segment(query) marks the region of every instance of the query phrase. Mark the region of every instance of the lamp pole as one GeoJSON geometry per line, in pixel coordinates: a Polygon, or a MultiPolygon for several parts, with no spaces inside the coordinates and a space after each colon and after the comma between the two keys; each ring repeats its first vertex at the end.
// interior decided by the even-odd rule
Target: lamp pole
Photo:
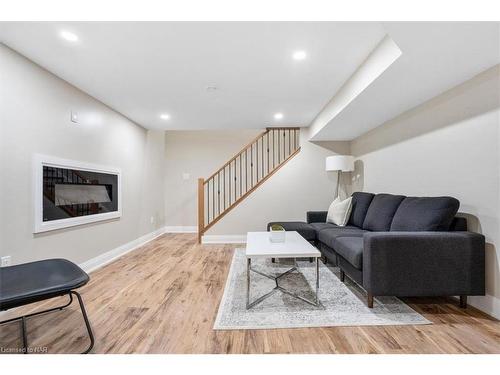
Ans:
{"type": "Polygon", "coordinates": [[[340,184],[341,172],[340,168],[337,172],[337,181],[336,194],[336,198],[340,197],[340,190],[339,192],[340,184]]]}
{"type": "Polygon", "coordinates": [[[325,161],[325,171],[337,171],[337,178],[336,197],[340,197],[340,180],[343,172],[349,172],[354,170],[354,160],[353,156],[349,155],[335,155],[331,156],[328,156],[325,161]]]}

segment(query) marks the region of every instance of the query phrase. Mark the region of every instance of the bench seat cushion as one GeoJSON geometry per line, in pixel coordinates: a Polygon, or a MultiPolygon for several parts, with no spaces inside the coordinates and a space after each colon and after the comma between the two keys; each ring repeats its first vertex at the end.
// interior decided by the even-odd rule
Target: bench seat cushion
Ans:
{"type": "Polygon", "coordinates": [[[281,226],[287,231],[296,231],[304,238],[308,241],[312,241],[316,240],[316,232],[314,228],[309,224],[305,222],[299,221],[291,221],[289,222],[271,222],[267,224],[267,230],[269,231],[271,226],[276,224],[281,226]]]}
{"type": "Polygon", "coordinates": [[[40,261],[33,262],[12,266],[0,268],[0,310],[4,310],[43,300],[68,293],[69,291],[80,287],[86,284],[90,277],[79,267],[75,264],[65,259],[49,259],[40,261]]]}

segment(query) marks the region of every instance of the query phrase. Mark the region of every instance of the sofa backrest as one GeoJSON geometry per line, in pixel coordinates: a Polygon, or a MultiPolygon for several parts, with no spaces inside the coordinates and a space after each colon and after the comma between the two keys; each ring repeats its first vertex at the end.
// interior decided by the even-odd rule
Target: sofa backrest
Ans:
{"type": "Polygon", "coordinates": [[[386,194],[382,193],[374,196],[369,207],[364,220],[362,228],[371,231],[389,231],[395,214],[400,204],[405,198],[405,196],[399,195],[386,194]]]}
{"type": "Polygon", "coordinates": [[[366,214],[370,205],[375,194],[363,192],[354,192],[352,195],[351,212],[349,220],[347,224],[355,226],[362,228],[364,220],[365,220],[366,214]]]}
{"type": "Polygon", "coordinates": [[[461,217],[455,216],[450,226],[450,231],[468,231],[468,225],[467,220],[465,217],[461,217]]]}
{"type": "Polygon", "coordinates": [[[462,217],[456,217],[460,204],[458,200],[452,197],[445,196],[441,197],[406,197],[401,195],[383,194],[375,194],[364,192],[353,192],[352,197],[352,207],[348,225],[356,226],[369,231],[467,231],[467,220],[462,217]]]}
{"type": "Polygon", "coordinates": [[[448,231],[457,212],[459,207],[459,201],[452,197],[406,197],[398,207],[389,230],[394,231],[448,231]]]}

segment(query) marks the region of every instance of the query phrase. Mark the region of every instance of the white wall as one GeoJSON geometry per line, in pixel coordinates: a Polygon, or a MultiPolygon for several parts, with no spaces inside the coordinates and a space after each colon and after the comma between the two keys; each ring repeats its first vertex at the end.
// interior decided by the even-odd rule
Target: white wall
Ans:
{"type": "Polygon", "coordinates": [[[165,197],[166,226],[197,227],[197,179],[201,177],[206,178],[218,169],[243,147],[260,133],[262,129],[246,129],[231,131],[212,130],[188,131],[167,131],[165,137],[166,146],[165,151],[165,197]],[[190,174],[188,179],[183,179],[183,173],[190,174]]]}
{"type": "MultiPolygon", "coordinates": [[[[305,213],[309,210],[326,210],[331,202],[336,188],[336,174],[325,172],[325,157],[337,153],[345,153],[349,151],[348,142],[322,142],[316,145],[304,139],[304,128],[301,132],[301,152],[290,161],[205,234],[210,235],[244,235],[248,231],[265,230],[267,222],[274,220],[305,220],[305,213]]],[[[166,222],[168,226],[197,226],[197,177],[207,178],[263,130],[249,131],[166,131],[166,167],[168,171],[166,175],[166,222]],[[182,173],[190,173],[189,180],[182,180],[182,173]]]]}
{"type": "Polygon", "coordinates": [[[353,141],[350,149],[357,158],[355,175],[360,176],[354,184],[354,190],[396,193],[419,196],[450,195],[459,199],[461,203],[460,209],[469,219],[470,229],[485,234],[487,243],[486,254],[486,297],[472,297],[471,303],[500,319],[500,157],[499,153],[500,95],[500,67],[497,65],[464,83],[403,114],[353,141]]]}
{"type": "Polygon", "coordinates": [[[62,257],[81,263],[164,226],[164,208],[163,204],[164,184],[164,132],[149,132],[98,101],[41,68],[0,43],[0,255],[11,255],[13,264],[53,257],[62,257]],[[33,235],[32,156],[37,153],[122,168],[122,190],[123,216],[119,219],[33,235]],[[70,122],[70,110],[76,110],[80,119],[77,125],[70,122]],[[155,222],[151,225],[150,217],[155,217],[155,222]]]}

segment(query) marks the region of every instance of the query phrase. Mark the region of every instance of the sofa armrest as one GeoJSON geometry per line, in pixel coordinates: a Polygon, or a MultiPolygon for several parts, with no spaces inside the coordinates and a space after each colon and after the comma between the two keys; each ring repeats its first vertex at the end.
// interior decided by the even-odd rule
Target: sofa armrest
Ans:
{"type": "Polygon", "coordinates": [[[371,232],[364,234],[363,263],[363,287],[374,295],[417,296],[478,295],[485,295],[485,239],[483,235],[470,232],[371,232]]]}
{"type": "Polygon", "coordinates": [[[307,217],[307,223],[324,222],[326,222],[327,215],[327,211],[309,211],[306,213],[307,217]]]}

